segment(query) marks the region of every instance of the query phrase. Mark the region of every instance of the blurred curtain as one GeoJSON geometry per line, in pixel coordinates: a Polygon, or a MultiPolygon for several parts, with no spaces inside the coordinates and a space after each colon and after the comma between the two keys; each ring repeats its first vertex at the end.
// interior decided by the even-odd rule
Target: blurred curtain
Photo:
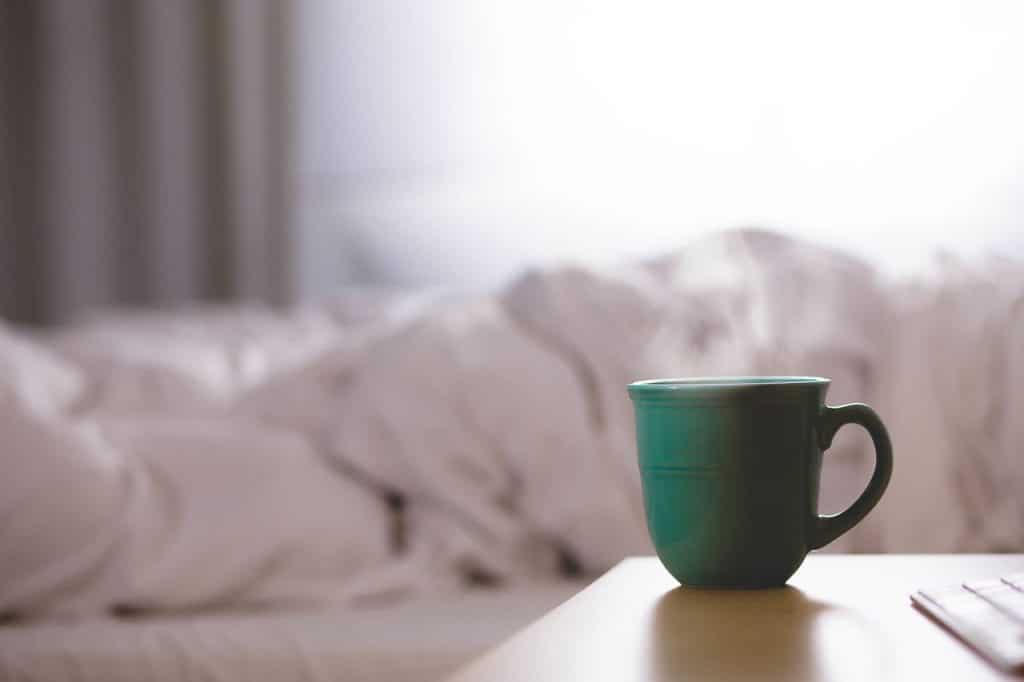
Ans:
{"type": "Polygon", "coordinates": [[[290,4],[285,0],[0,0],[0,313],[8,319],[35,324],[60,323],[91,307],[113,304],[171,305],[187,301],[251,299],[280,303],[290,298],[292,277],[290,94],[290,4]]]}

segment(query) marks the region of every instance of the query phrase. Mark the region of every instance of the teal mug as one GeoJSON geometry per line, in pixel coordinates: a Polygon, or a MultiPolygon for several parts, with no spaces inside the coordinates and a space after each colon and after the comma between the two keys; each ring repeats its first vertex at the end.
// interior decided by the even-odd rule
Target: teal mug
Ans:
{"type": "Polygon", "coordinates": [[[635,409],[637,445],[648,528],[660,561],[681,584],[694,587],[745,588],[781,586],[794,574],[809,551],[830,543],[862,520],[881,498],[892,473],[891,443],[883,423],[869,406],[857,403],[833,407],[823,404],[830,380],[817,377],[725,377],[639,381],[627,387],[635,409]],[[824,517],[816,513],[823,451],[829,447],[836,431],[846,423],[860,424],[869,432],[875,448],[875,470],[865,490],[845,512],[824,517]]]}

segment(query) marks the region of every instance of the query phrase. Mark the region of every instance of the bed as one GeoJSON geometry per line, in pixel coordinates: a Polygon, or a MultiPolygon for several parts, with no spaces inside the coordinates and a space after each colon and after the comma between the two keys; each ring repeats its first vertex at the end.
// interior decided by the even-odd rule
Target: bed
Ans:
{"type": "MultiPolygon", "coordinates": [[[[0,671],[5,679],[381,679],[430,679],[444,674],[580,588],[570,577],[599,575],[625,556],[650,553],[635,461],[628,382],[662,375],[819,374],[832,377],[831,404],[859,399],[876,407],[891,431],[896,463],[891,486],[875,512],[830,548],[851,552],[1020,551],[1024,545],[1024,421],[1024,266],[1004,259],[975,266],[948,262],[927,278],[893,283],[850,255],[772,233],[729,231],[660,258],[609,269],[562,266],[531,270],[494,293],[347,291],[284,311],[238,306],[167,311],[104,311],[66,328],[43,332],[0,325],[0,612],[0,671]]],[[[863,440],[843,429],[827,456],[822,487],[823,512],[843,507],[862,487],[872,465],[863,440]]]]}
{"type": "Polygon", "coordinates": [[[579,581],[548,581],[529,586],[503,589],[478,588],[447,596],[425,596],[385,607],[284,610],[273,612],[222,612],[92,619],[71,623],[43,623],[0,626],[0,678],[5,680],[99,682],[181,682],[187,680],[245,680],[249,682],[327,682],[371,680],[383,682],[436,681],[578,592],[586,583],[579,581]]]}

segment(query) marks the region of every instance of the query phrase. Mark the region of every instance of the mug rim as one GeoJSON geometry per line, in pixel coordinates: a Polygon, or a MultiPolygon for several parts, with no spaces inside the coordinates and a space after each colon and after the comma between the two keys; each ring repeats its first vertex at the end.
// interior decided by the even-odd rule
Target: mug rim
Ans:
{"type": "Polygon", "coordinates": [[[697,393],[720,392],[729,393],[747,391],[757,388],[786,388],[795,389],[827,386],[832,382],[828,378],[817,376],[786,376],[782,375],[762,376],[716,376],[649,379],[632,382],[628,386],[628,393],[634,397],[645,395],[649,396],[658,395],[665,397],[691,395],[697,393]]]}

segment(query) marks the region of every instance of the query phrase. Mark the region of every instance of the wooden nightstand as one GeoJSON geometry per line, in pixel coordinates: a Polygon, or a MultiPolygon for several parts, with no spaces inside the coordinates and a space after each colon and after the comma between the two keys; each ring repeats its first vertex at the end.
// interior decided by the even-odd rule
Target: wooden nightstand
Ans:
{"type": "Polygon", "coordinates": [[[560,681],[611,682],[687,680],[873,681],[888,680],[982,680],[1022,679],[1004,674],[911,605],[909,595],[917,589],[1006,574],[1024,569],[1024,555],[811,555],[786,588],[772,590],[716,591],[681,588],[654,558],[627,559],[583,591],[455,675],[457,682],[560,681]]]}

